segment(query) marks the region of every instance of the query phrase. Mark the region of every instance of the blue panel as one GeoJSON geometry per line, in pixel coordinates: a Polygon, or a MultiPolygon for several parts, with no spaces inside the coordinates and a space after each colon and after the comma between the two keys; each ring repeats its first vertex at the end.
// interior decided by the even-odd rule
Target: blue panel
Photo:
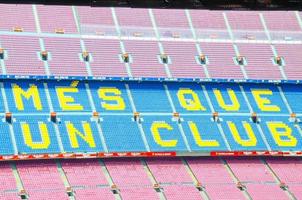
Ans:
{"type": "MultiPolygon", "coordinates": [[[[94,81],[89,82],[89,86],[96,109],[100,114],[101,119],[99,123],[91,119],[92,110],[84,81],[76,84],[71,80],[51,81],[47,82],[54,111],[61,111],[60,104],[57,97],[56,86],[67,87],[72,86],[78,88],[79,92],[64,94],[73,98],[75,102],[83,106],[82,112],[74,113],[58,113],[61,122],[56,125],[49,121],[49,107],[43,82],[31,80],[13,80],[4,82],[9,108],[16,120],[12,124],[19,153],[60,153],[57,136],[61,136],[64,152],[103,152],[104,148],[101,139],[103,135],[109,152],[138,152],[147,151],[141,134],[145,135],[151,151],[173,151],[184,152],[188,151],[185,142],[186,138],[192,151],[206,152],[211,151],[227,151],[227,143],[233,151],[244,150],[266,150],[266,140],[272,150],[287,150],[302,151],[302,132],[288,120],[289,116],[288,111],[276,85],[266,84],[242,83],[243,88],[254,111],[259,114],[261,120],[260,125],[262,132],[258,128],[256,124],[250,122],[248,106],[241,92],[238,84],[202,83],[206,88],[215,111],[219,112],[222,119],[220,123],[225,135],[218,129],[217,123],[211,121],[211,112],[203,91],[201,85],[196,83],[168,82],[164,83],[156,82],[144,82],[140,83],[134,82],[94,81]],[[267,126],[267,121],[283,122],[291,128],[293,137],[297,138],[297,143],[295,147],[278,146],[267,126]],[[27,99],[23,96],[24,111],[17,111],[11,86],[15,82],[25,91],[33,84],[38,85],[39,95],[43,108],[40,112],[34,106],[32,98],[27,99]],[[34,149],[26,143],[21,128],[21,122],[29,124],[32,138],[35,143],[41,142],[41,135],[38,124],[43,122],[47,125],[48,133],[51,143],[46,149],[34,149]],[[121,97],[125,103],[125,109],[117,111],[113,110],[105,110],[101,105],[117,103],[115,101],[101,100],[98,94],[99,87],[120,89],[121,97]],[[177,96],[179,88],[188,88],[196,93],[201,104],[207,110],[203,111],[188,111],[182,107],[177,96]],[[271,101],[271,105],[276,105],[281,108],[281,112],[268,112],[260,111],[251,92],[252,88],[257,89],[262,88],[271,90],[274,95],[263,95],[262,98],[267,98],[271,101]],[[258,142],[254,147],[244,147],[235,140],[227,122],[234,122],[242,139],[246,139],[247,135],[242,122],[246,121],[251,125],[258,142]],[[226,89],[231,87],[234,91],[241,105],[239,111],[226,111],[221,109],[213,92],[213,88],[218,88],[221,92],[226,104],[231,103],[226,89]],[[171,147],[160,144],[160,140],[155,140],[151,129],[153,122],[165,122],[172,126],[172,131],[160,127],[159,131],[161,139],[165,141],[176,140],[176,146],[171,147]],[[204,140],[216,140],[220,146],[212,147],[201,147],[189,126],[189,122],[194,122],[197,127],[199,136],[204,140]],[[136,122],[132,118],[133,112],[125,85],[129,85],[134,103],[138,112],[141,112],[143,133],[136,122]],[[77,139],[80,147],[72,147],[70,137],[66,130],[66,121],[71,122],[77,130],[83,134],[82,139],[78,132],[77,139]],[[172,109],[163,84],[167,85],[173,104],[183,120],[181,123],[184,133],[182,134],[179,124],[172,119],[172,109]],[[89,123],[96,146],[90,148],[84,137],[83,125],[84,121],[89,123]],[[56,126],[60,132],[56,135],[56,126]],[[261,136],[266,137],[264,142],[261,136]],[[222,137],[225,136],[227,141],[222,137]]],[[[302,114],[302,87],[298,85],[281,85],[288,101],[294,112],[302,114]]],[[[0,156],[14,153],[13,145],[10,136],[9,124],[1,122],[0,127],[0,156]]],[[[192,102],[192,95],[185,95],[187,103],[192,102]]],[[[4,112],[4,102],[0,99],[0,111],[4,112]]],[[[108,94],[107,96],[116,96],[116,94],[108,94]]]]}
{"type": "MultiPolygon", "coordinates": [[[[298,130],[294,125],[294,123],[290,123],[288,120],[288,117],[280,117],[273,116],[269,117],[261,117],[261,124],[260,122],[263,131],[268,142],[271,147],[271,149],[277,151],[277,150],[281,151],[284,150],[301,151],[302,147],[302,143],[301,132],[300,134],[298,130]],[[267,126],[267,122],[282,122],[287,125],[292,129],[292,133],[291,133],[293,137],[297,138],[297,145],[294,147],[286,147],[278,146],[272,135],[267,126]]],[[[287,138],[285,137],[282,139],[286,140],[287,138]]],[[[284,131],[285,130],[280,130],[280,132],[284,131]]]]}
{"type": "Polygon", "coordinates": [[[294,113],[301,113],[302,111],[302,87],[299,83],[299,85],[285,84],[286,85],[282,85],[283,91],[284,94],[291,108],[294,113]]]}
{"type": "Polygon", "coordinates": [[[220,132],[216,124],[217,123],[212,122],[210,118],[210,116],[185,116],[184,118],[184,122],[181,123],[190,146],[192,150],[197,151],[207,151],[218,150],[222,150],[226,151],[227,149],[226,145],[220,132]],[[206,140],[215,140],[218,142],[219,146],[211,147],[206,147],[202,146],[197,143],[197,139],[195,139],[191,130],[188,124],[193,122],[196,125],[200,136],[203,141],[206,140]]]}
{"type": "Polygon", "coordinates": [[[167,112],[172,113],[173,111],[170,104],[164,88],[162,83],[151,83],[146,82],[142,83],[130,83],[129,85],[134,103],[135,103],[136,109],[139,112],[167,112]]]}
{"type": "Polygon", "coordinates": [[[288,111],[285,104],[284,103],[277,87],[273,85],[269,84],[247,84],[243,86],[245,90],[245,92],[254,111],[254,112],[259,113],[270,113],[274,114],[281,113],[288,113],[288,111]],[[272,95],[261,95],[262,98],[266,98],[270,100],[271,102],[271,103],[267,105],[275,105],[279,107],[280,108],[280,112],[262,111],[259,109],[257,104],[251,92],[252,89],[267,89],[272,91],[272,95]]]}
{"type": "Polygon", "coordinates": [[[58,125],[60,132],[64,149],[67,152],[102,152],[103,148],[100,137],[100,133],[98,131],[96,122],[91,120],[89,116],[61,116],[59,117],[61,121],[59,125],[58,125]],[[83,127],[83,123],[87,123],[85,122],[89,123],[89,126],[91,130],[91,132],[93,136],[95,147],[90,147],[88,143],[78,135],[77,134],[78,147],[73,147],[71,144],[70,137],[66,127],[66,123],[71,123],[81,134],[85,135],[88,133],[85,133],[83,127]]]}
{"type": "Polygon", "coordinates": [[[0,122],[0,155],[9,155],[14,154],[14,151],[11,138],[10,136],[10,132],[9,127],[7,123],[0,122]]]}
{"type": "Polygon", "coordinates": [[[92,110],[90,106],[89,99],[86,91],[84,82],[78,82],[78,84],[75,83],[77,82],[69,81],[60,81],[54,82],[56,81],[50,81],[52,82],[48,82],[49,93],[51,97],[52,102],[54,111],[58,112],[59,111],[73,112],[86,111],[90,111],[92,110]],[[79,90],[77,91],[79,92],[65,92],[64,95],[65,96],[70,99],[70,101],[75,101],[66,103],[69,105],[81,105],[83,108],[83,110],[62,110],[62,108],[60,104],[59,97],[57,94],[56,88],[70,88],[72,85],[79,90]]]}
{"type": "Polygon", "coordinates": [[[132,120],[130,116],[102,116],[103,120],[101,124],[102,129],[109,152],[127,152],[146,151],[146,147],[144,145],[137,123],[132,120]]]}
{"type": "Polygon", "coordinates": [[[178,126],[176,122],[172,121],[172,117],[164,116],[143,116],[143,120],[142,124],[148,143],[150,147],[151,151],[187,151],[187,149],[184,143],[184,141],[180,132],[178,126]],[[159,132],[162,140],[177,140],[177,142],[176,146],[172,147],[164,147],[157,143],[154,138],[151,130],[152,124],[155,122],[164,122],[168,124],[172,127],[172,130],[163,129],[159,129],[159,132]]]}
{"type": "Polygon", "coordinates": [[[268,150],[261,136],[261,133],[258,131],[257,126],[255,123],[250,122],[248,117],[236,116],[237,117],[224,116],[221,125],[223,128],[226,137],[231,148],[231,150],[235,151],[242,150],[268,150]],[[254,134],[258,142],[254,145],[256,146],[245,147],[240,144],[235,140],[233,135],[229,127],[228,122],[233,122],[235,125],[242,140],[246,140],[249,139],[245,129],[242,122],[246,122],[250,124],[254,134]]]}
{"type": "MultiPolygon", "coordinates": [[[[125,84],[121,82],[90,82],[89,85],[91,91],[92,97],[94,101],[96,109],[99,112],[114,112],[118,113],[123,112],[128,112],[133,113],[130,102],[128,98],[127,93],[125,86],[125,84]],[[105,101],[99,98],[98,94],[98,90],[101,88],[115,88],[121,91],[121,96],[125,104],[125,109],[123,110],[110,110],[106,109],[102,106],[104,102],[110,104],[116,104],[116,102],[114,101],[105,101]]],[[[108,94],[108,96],[111,96],[111,94],[108,94]]],[[[112,96],[117,96],[113,94],[112,94],[112,96]]]]}
{"type": "MultiPolygon", "coordinates": [[[[49,112],[49,109],[47,100],[43,84],[43,82],[33,81],[28,80],[30,81],[10,81],[4,82],[5,92],[6,94],[9,111],[14,113],[15,112],[49,112]],[[37,86],[38,91],[42,107],[42,109],[41,110],[37,110],[37,109],[34,105],[34,103],[33,98],[27,99],[24,97],[22,97],[24,110],[18,110],[17,107],[13,92],[12,87],[13,84],[17,84],[19,87],[25,91],[29,89],[31,85],[33,85],[37,86]]],[[[3,109],[3,102],[1,102],[0,107],[0,109],[3,109]]]]}
{"type": "Polygon", "coordinates": [[[16,118],[16,122],[13,123],[13,127],[17,145],[19,154],[20,153],[32,154],[41,153],[59,153],[60,151],[56,137],[55,130],[53,124],[49,122],[46,116],[18,116],[14,118],[16,118]],[[45,149],[34,149],[25,143],[25,139],[23,135],[21,127],[21,123],[25,123],[29,124],[29,126],[31,133],[33,142],[38,143],[42,141],[41,138],[41,134],[39,128],[39,123],[43,123],[47,125],[47,128],[50,141],[50,145],[45,149]]]}
{"type": "Polygon", "coordinates": [[[206,88],[212,103],[214,110],[220,113],[221,112],[245,112],[249,113],[249,109],[240,90],[240,88],[238,84],[229,84],[223,83],[225,84],[219,83],[207,83],[209,84],[204,84],[206,88]],[[228,93],[228,89],[230,89],[234,91],[238,101],[240,105],[240,107],[238,111],[228,111],[222,108],[221,108],[213,91],[214,89],[218,89],[221,93],[224,101],[226,105],[232,105],[232,102],[228,93]]]}
{"type": "MultiPolygon", "coordinates": [[[[167,83],[168,88],[170,92],[170,94],[176,110],[176,112],[183,113],[211,113],[211,111],[208,105],[200,84],[193,83],[167,83]],[[201,105],[207,110],[203,111],[190,111],[182,107],[179,100],[177,96],[177,92],[178,92],[180,88],[184,88],[193,90],[198,95],[201,105]]],[[[188,102],[192,100],[192,95],[188,95],[185,97],[187,101],[188,102]]]]}

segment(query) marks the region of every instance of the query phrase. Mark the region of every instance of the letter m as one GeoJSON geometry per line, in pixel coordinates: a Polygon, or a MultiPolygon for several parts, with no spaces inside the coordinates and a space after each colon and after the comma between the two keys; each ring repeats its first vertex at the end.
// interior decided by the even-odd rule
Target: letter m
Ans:
{"type": "Polygon", "coordinates": [[[14,96],[16,106],[18,110],[24,110],[23,97],[28,100],[31,98],[33,99],[33,103],[35,108],[38,110],[42,110],[42,106],[40,98],[38,89],[36,85],[32,84],[28,89],[29,90],[24,91],[20,86],[16,84],[12,84],[12,89],[14,96]]]}

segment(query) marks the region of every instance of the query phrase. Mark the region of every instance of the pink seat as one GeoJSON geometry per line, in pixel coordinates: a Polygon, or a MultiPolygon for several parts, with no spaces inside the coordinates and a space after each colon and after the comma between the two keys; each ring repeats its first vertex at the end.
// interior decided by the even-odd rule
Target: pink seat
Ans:
{"type": "Polygon", "coordinates": [[[22,28],[24,32],[36,32],[36,26],[33,12],[32,5],[12,4],[0,4],[0,11],[1,9],[0,18],[3,20],[0,20],[0,30],[5,31],[12,31],[14,27],[15,28],[18,27],[22,28]]]}
{"type": "Polygon", "coordinates": [[[59,199],[66,200],[70,199],[68,198],[64,184],[57,169],[57,164],[53,161],[40,161],[38,165],[34,162],[17,162],[17,168],[25,190],[27,192],[31,199],[39,200],[44,199],[50,199],[54,200],[59,199]]]}
{"type": "Polygon", "coordinates": [[[207,193],[211,199],[217,199],[215,200],[226,199],[224,200],[230,199],[239,200],[245,198],[238,188],[237,190],[236,184],[220,160],[215,158],[202,158],[198,159],[192,158],[188,158],[187,161],[194,174],[198,180],[205,188],[207,193]]]}

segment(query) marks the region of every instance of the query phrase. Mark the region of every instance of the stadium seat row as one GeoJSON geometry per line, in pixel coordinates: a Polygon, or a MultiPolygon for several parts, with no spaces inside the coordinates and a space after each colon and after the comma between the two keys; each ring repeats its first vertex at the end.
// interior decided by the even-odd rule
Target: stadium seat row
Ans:
{"type": "Polygon", "coordinates": [[[43,75],[66,76],[122,77],[173,78],[221,78],[246,79],[271,79],[278,80],[285,79],[298,80],[301,78],[302,72],[299,67],[302,63],[301,56],[302,48],[302,44],[276,44],[272,45],[268,44],[244,43],[210,42],[170,41],[163,41],[159,43],[155,41],[129,40],[107,39],[88,39],[57,37],[43,37],[6,35],[0,35],[0,50],[1,74],[8,75],[43,75]],[[27,62],[23,62],[26,58],[27,62]]]}
{"type": "Polygon", "coordinates": [[[267,158],[260,159],[256,158],[243,159],[237,158],[189,158],[168,158],[162,159],[158,158],[134,159],[110,159],[96,160],[92,159],[51,161],[41,161],[37,163],[32,161],[12,163],[0,163],[1,170],[0,181],[5,182],[2,186],[1,199],[20,199],[17,194],[29,197],[29,199],[67,199],[72,198],[89,200],[102,199],[106,200],[118,198],[143,200],[147,198],[152,200],[164,198],[175,200],[188,199],[193,200],[210,198],[214,200],[229,199],[249,199],[245,196],[255,199],[280,200],[301,198],[301,159],[283,158],[285,159],[267,158]],[[21,187],[19,181],[23,183],[21,187]]]}
{"type": "Polygon", "coordinates": [[[67,33],[71,34],[82,33],[107,34],[105,33],[118,34],[115,28],[116,24],[120,28],[120,32],[137,36],[144,34],[141,30],[147,30],[149,33],[149,37],[155,36],[153,28],[154,24],[162,38],[166,36],[180,37],[184,36],[189,37],[193,37],[190,29],[192,27],[196,29],[197,35],[202,35],[201,31],[207,30],[209,34],[218,37],[222,35],[218,32],[223,32],[228,36],[227,29],[246,31],[241,33],[241,35],[247,37],[252,34],[255,36],[260,36],[259,32],[264,32],[266,28],[274,33],[280,31],[297,32],[301,31],[301,26],[300,21],[302,13],[291,11],[267,12],[249,11],[220,11],[198,10],[175,10],[151,9],[107,8],[94,8],[83,6],[56,6],[34,5],[18,5],[0,4],[0,9],[5,11],[0,14],[1,18],[6,19],[0,25],[0,31],[32,32],[53,33],[67,33]],[[20,18],[15,15],[20,13],[22,13],[20,18]],[[200,18],[201,14],[206,17],[200,18]],[[178,16],[177,21],[174,16],[178,16]]]}

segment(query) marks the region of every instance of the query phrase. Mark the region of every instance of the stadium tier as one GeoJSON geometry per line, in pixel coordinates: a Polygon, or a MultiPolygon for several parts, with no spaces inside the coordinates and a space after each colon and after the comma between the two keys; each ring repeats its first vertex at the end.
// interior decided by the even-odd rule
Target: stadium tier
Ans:
{"type": "Polygon", "coordinates": [[[302,199],[302,158],[302,116],[302,13],[298,11],[230,11],[113,8],[97,8],[82,6],[56,6],[0,4],[0,200],[30,199],[37,200],[157,200],[243,200],[265,200],[302,199]],[[272,155],[283,156],[275,159],[272,155]]]}
{"type": "Polygon", "coordinates": [[[286,84],[220,83],[164,82],[142,82],[130,81],[126,82],[106,81],[72,81],[64,80],[58,81],[10,80],[0,83],[1,89],[0,109],[2,113],[1,130],[1,142],[0,155],[53,153],[126,152],[185,152],[207,153],[215,151],[302,151],[300,117],[302,110],[302,93],[300,84],[286,84]]]}
{"type": "Polygon", "coordinates": [[[301,39],[302,21],[301,13],[294,11],[280,11],[276,12],[268,11],[223,11],[189,10],[140,9],[118,8],[97,8],[70,6],[15,5],[1,4],[1,18],[6,20],[0,21],[0,59],[2,75],[75,76],[92,77],[169,78],[233,79],[284,80],[301,80],[302,71],[300,67],[302,57],[301,53],[302,45],[301,39]]]}
{"type": "Polygon", "coordinates": [[[301,199],[301,159],[285,158],[281,160],[274,158],[256,158],[244,159],[227,157],[223,159],[217,158],[176,158],[162,159],[156,158],[140,159],[136,158],[130,159],[93,159],[71,160],[54,160],[34,162],[33,161],[5,162],[0,162],[0,181],[6,184],[1,184],[0,199],[20,199],[21,194],[29,199],[66,199],[89,200],[101,199],[147,200],[165,199],[172,200],[181,200],[185,199],[192,200],[204,199],[223,200],[234,200],[251,199],[260,200],[265,199],[270,200],[301,199]]]}

